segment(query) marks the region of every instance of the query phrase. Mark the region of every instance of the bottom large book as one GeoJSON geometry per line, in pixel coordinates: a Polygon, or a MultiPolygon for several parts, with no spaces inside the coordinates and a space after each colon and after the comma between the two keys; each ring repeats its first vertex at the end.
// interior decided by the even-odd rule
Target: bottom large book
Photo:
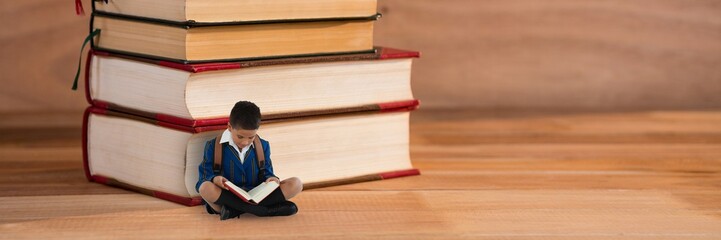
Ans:
{"type": "MultiPolygon", "coordinates": [[[[271,143],[271,157],[275,174],[281,178],[298,177],[304,182],[304,189],[421,174],[411,166],[409,151],[409,110],[416,106],[406,106],[396,109],[385,109],[381,111],[297,118],[278,121],[263,122],[258,132],[261,137],[271,143]]],[[[186,205],[199,205],[202,199],[195,190],[195,184],[198,178],[198,165],[202,159],[205,142],[214,138],[225,129],[227,125],[199,127],[188,127],[94,107],[86,109],[83,139],[84,167],[88,180],[132,190],[186,205]]]]}

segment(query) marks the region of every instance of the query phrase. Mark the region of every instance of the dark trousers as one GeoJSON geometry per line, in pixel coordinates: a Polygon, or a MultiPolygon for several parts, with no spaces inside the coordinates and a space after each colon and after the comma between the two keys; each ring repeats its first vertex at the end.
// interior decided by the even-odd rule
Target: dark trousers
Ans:
{"type": "MultiPolygon", "coordinates": [[[[269,207],[286,201],[285,197],[282,192],[281,188],[277,188],[257,205],[267,207],[269,207]]],[[[205,206],[206,207],[206,211],[210,214],[220,214],[214,210],[210,205],[206,203],[205,206]]],[[[241,204],[248,205],[252,205],[250,204],[245,202],[234,194],[230,194],[234,199],[236,201],[240,203],[241,204]]],[[[221,190],[224,191],[228,191],[226,190],[221,190]]]]}

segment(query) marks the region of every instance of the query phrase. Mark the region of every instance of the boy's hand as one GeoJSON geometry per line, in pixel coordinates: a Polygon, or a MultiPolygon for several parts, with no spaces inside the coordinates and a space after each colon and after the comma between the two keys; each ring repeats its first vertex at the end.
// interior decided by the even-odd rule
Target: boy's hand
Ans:
{"type": "Polygon", "coordinates": [[[275,181],[276,183],[280,184],[280,180],[278,178],[274,177],[269,177],[271,178],[268,178],[265,182],[275,181]]]}
{"type": "Polygon", "coordinates": [[[212,180],[214,184],[222,189],[228,190],[228,188],[222,183],[228,180],[222,176],[215,176],[212,180]]]}

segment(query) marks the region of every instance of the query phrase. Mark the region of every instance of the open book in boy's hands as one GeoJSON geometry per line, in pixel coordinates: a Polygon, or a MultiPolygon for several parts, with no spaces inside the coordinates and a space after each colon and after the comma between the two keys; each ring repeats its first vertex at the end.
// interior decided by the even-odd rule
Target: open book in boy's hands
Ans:
{"type": "Polygon", "coordinates": [[[259,203],[274,191],[279,185],[276,181],[271,181],[262,183],[256,187],[251,190],[247,192],[241,188],[229,181],[222,182],[228,189],[230,191],[236,195],[244,201],[251,204],[256,205],[259,203]]]}

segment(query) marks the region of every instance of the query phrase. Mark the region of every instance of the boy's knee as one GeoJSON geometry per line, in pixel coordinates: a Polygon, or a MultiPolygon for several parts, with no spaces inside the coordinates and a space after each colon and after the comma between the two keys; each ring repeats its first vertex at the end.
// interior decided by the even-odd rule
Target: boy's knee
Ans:
{"type": "Polygon", "coordinates": [[[200,185],[199,189],[199,193],[203,196],[213,195],[217,194],[220,190],[221,189],[214,184],[208,181],[205,182],[200,185]]]}
{"type": "Polygon", "coordinates": [[[302,181],[299,178],[295,177],[291,177],[293,178],[289,178],[288,180],[293,188],[295,190],[298,192],[302,191],[303,187],[302,181]]]}

